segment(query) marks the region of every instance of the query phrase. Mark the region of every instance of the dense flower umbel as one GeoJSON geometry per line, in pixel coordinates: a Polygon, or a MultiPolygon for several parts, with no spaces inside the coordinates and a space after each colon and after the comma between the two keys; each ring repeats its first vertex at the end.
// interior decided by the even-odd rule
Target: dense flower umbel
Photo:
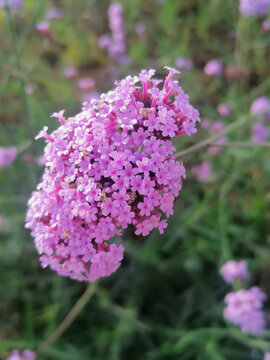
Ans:
{"type": "Polygon", "coordinates": [[[190,134],[196,132],[195,124],[199,119],[199,112],[189,104],[189,98],[172,78],[176,70],[169,68],[169,74],[164,81],[162,90],[157,86],[162,80],[152,79],[155,70],[142,70],[138,77],[129,76],[116,84],[114,90],[100,96],[100,100],[93,99],[88,103],[83,103],[83,111],[73,118],[64,119],[63,111],[51,115],[59,118],[61,126],[49,136],[45,127],[37,137],[45,137],[48,143],[45,149],[46,169],[41,182],[29,202],[26,227],[30,228],[44,268],[48,265],[62,275],[71,277],[75,279],[93,281],[102,276],[108,276],[118,268],[123,256],[123,245],[108,244],[109,239],[121,233],[128,225],[134,225],[136,235],[148,235],[153,228],[158,228],[161,234],[167,225],[166,220],[173,212],[173,203],[182,185],[181,178],[185,177],[185,170],[182,163],[175,161],[173,154],[175,150],[170,139],[183,133],[190,134]]]}
{"type": "Polygon", "coordinates": [[[227,294],[225,298],[226,307],[224,310],[224,317],[229,321],[240,327],[243,332],[250,332],[256,334],[260,334],[264,330],[265,324],[265,319],[263,311],[262,312],[263,303],[266,299],[266,295],[262,292],[260,288],[256,287],[253,287],[247,290],[243,289],[238,291],[227,294]]]}
{"type": "Polygon", "coordinates": [[[220,272],[222,276],[227,283],[232,283],[236,279],[247,279],[249,276],[249,274],[246,261],[239,261],[229,260],[221,267],[220,272]]]}

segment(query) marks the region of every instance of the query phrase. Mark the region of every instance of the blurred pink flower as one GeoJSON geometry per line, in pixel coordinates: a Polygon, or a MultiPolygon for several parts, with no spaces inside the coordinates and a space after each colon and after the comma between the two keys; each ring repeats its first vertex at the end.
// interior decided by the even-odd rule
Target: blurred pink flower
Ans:
{"type": "Polygon", "coordinates": [[[217,110],[220,115],[221,116],[226,117],[230,115],[231,111],[231,109],[229,105],[224,103],[218,105],[217,110]]]}
{"type": "Polygon", "coordinates": [[[4,8],[7,5],[11,11],[11,12],[15,13],[16,12],[23,6],[24,2],[24,0],[0,0],[0,9],[4,8]]]}
{"type": "Polygon", "coordinates": [[[36,27],[37,30],[44,36],[49,36],[50,34],[50,24],[47,22],[45,21],[41,21],[43,22],[37,22],[35,27],[36,27]]]}
{"type": "Polygon", "coordinates": [[[33,92],[37,89],[37,85],[35,84],[29,84],[25,85],[24,89],[26,94],[30,95],[34,93],[33,92]]]}
{"type": "Polygon", "coordinates": [[[265,19],[262,23],[261,27],[262,31],[267,32],[270,30],[270,21],[267,19],[265,19]]]}
{"type": "Polygon", "coordinates": [[[95,83],[94,79],[92,78],[83,78],[78,80],[78,84],[79,88],[83,90],[84,91],[89,91],[94,87],[95,83]]]}
{"type": "Polygon", "coordinates": [[[19,350],[12,350],[8,358],[5,360],[34,360],[36,358],[36,354],[33,352],[29,350],[17,351],[19,350]]]}
{"type": "MultiPolygon", "coordinates": [[[[210,131],[214,134],[219,132],[223,130],[224,128],[224,123],[220,121],[216,121],[211,124],[211,128],[210,131]]],[[[208,148],[208,152],[213,155],[219,154],[218,153],[221,151],[221,147],[217,146],[211,146],[208,148]]],[[[225,136],[223,136],[216,141],[215,144],[222,144],[226,143],[227,139],[225,136]]]]}
{"type": "Polygon", "coordinates": [[[250,109],[251,114],[256,115],[260,115],[261,119],[270,119],[270,97],[262,96],[253,101],[253,102],[250,109]],[[262,112],[265,112],[263,115],[262,112]],[[268,109],[269,111],[267,111],[268,109]]]}
{"type": "Polygon", "coordinates": [[[188,59],[183,57],[179,57],[175,60],[175,64],[178,68],[187,70],[191,70],[193,66],[193,63],[191,59],[188,59]]]}
{"type": "Polygon", "coordinates": [[[249,332],[257,335],[258,334],[262,333],[265,327],[265,317],[263,311],[262,312],[263,303],[267,298],[260,288],[256,287],[253,287],[247,290],[243,289],[235,292],[228,293],[225,298],[225,302],[226,306],[224,310],[224,318],[229,321],[238,326],[239,326],[244,333],[249,332]]]}
{"type": "Polygon", "coordinates": [[[58,19],[63,17],[63,13],[61,9],[53,8],[49,9],[47,9],[45,13],[45,18],[48,20],[54,19],[58,18],[58,19]]]}
{"type": "Polygon", "coordinates": [[[229,260],[221,267],[220,272],[222,276],[227,283],[232,283],[236,279],[247,279],[249,276],[249,274],[246,261],[239,261],[229,260]]]}
{"type": "Polygon", "coordinates": [[[3,167],[10,165],[14,160],[16,158],[17,150],[15,146],[11,146],[9,147],[0,147],[0,168],[3,167]]]}
{"type": "Polygon", "coordinates": [[[205,119],[202,119],[201,123],[201,127],[206,130],[208,130],[211,126],[211,121],[207,118],[203,118],[205,119]]]}
{"type": "Polygon", "coordinates": [[[216,59],[211,59],[213,60],[208,61],[204,68],[204,71],[206,75],[213,76],[218,76],[222,74],[223,70],[223,66],[221,62],[222,61],[220,61],[216,59]]]}
{"type": "Polygon", "coordinates": [[[268,130],[266,126],[262,124],[258,123],[252,126],[252,138],[253,142],[260,143],[266,141],[268,137],[268,130]]]}
{"type": "Polygon", "coordinates": [[[202,182],[206,181],[210,177],[212,169],[212,167],[210,163],[205,161],[200,164],[201,165],[197,165],[193,167],[192,166],[192,171],[196,176],[198,181],[202,182]]]}
{"type": "Polygon", "coordinates": [[[270,7],[270,0],[240,0],[240,10],[241,14],[245,17],[248,17],[252,15],[262,16],[266,16],[270,7]]]}
{"type": "Polygon", "coordinates": [[[138,23],[136,26],[136,30],[137,34],[141,37],[143,37],[144,33],[145,35],[146,28],[145,24],[141,23],[138,23]]]}
{"type": "Polygon", "coordinates": [[[265,360],[270,360],[270,352],[266,353],[265,352],[264,359],[265,360]]]}
{"type": "Polygon", "coordinates": [[[68,66],[64,68],[64,73],[65,77],[70,78],[75,77],[77,74],[77,69],[75,67],[71,66],[68,66]]]}

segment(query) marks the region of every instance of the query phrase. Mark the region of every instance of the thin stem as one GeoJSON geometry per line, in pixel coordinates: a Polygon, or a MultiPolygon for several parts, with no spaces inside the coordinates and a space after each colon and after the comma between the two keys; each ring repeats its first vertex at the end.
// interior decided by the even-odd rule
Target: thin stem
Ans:
{"type": "Polygon", "coordinates": [[[253,142],[244,142],[237,141],[233,142],[227,142],[222,144],[214,143],[210,145],[221,147],[256,147],[264,147],[269,148],[270,146],[270,142],[255,143],[253,142]]]}
{"type": "Polygon", "coordinates": [[[36,353],[37,355],[43,352],[46,348],[50,346],[59,339],[61,335],[65,332],[81,311],[96,291],[96,286],[92,284],[90,284],[75,304],[71,310],[62,322],[57,328],[41,346],[37,349],[36,353]]]}
{"type": "MultiPolygon", "coordinates": [[[[211,145],[220,138],[227,134],[231,132],[235,129],[243,125],[247,122],[254,118],[254,115],[247,115],[249,116],[242,117],[238,120],[225,128],[225,129],[214,135],[213,135],[206,139],[182,151],[178,152],[175,154],[175,158],[177,158],[182,157],[191,153],[197,151],[206,146],[211,145]]],[[[214,144],[215,146],[218,144],[214,144]]]]}

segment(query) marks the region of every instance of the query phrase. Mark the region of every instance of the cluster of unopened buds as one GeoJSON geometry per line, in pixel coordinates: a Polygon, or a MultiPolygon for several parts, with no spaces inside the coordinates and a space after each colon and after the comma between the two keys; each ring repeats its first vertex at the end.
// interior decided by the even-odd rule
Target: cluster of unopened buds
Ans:
{"type": "Polygon", "coordinates": [[[185,134],[190,135],[196,132],[195,123],[200,120],[198,111],[190,105],[189,98],[173,78],[177,70],[168,67],[169,73],[164,81],[152,78],[155,70],[142,70],[138,77],[129,76],[116,83],[115,89],[83,105],[83,111],[74,117],[65,119],[62,111],[53,114],[60,122],[61,126],[49,136],[46,126],[36,138],[45,137],[47,144],[44,153],[46,165],[42,180],[29,201],[26,227],[31,229],[43,268],[49,266],[60,274],[79,280],[94,281],[100,277],[109,275],[118,268],[123,257],[123,246],[108,241],[119,234],[131,224],[134,228],[135,234],[146,236],[156,227],[162,234],[167,225],[167,219],[173,212],[173,204],[182,186],[182,180],[185,176],[185,169],[182,163],[176,161],[173,155],[175,149],[170,140],[177,135],[185,134]]]}

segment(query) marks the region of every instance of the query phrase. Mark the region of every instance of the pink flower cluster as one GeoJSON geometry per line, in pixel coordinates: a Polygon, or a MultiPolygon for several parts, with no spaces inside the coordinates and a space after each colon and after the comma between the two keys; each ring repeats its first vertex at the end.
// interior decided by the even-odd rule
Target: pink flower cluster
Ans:
{"type": "Polygon", "coordinates": [[[190,70],[193,68],[193,63],[191,59],[188,59],[183,57],[179,57],[175,60],[175,64],[179,69],[190,70]]]}
{"type": "Polygon", "coordinates": [[[206,75],[213,76],[220,76],[223,72],[223,66],[220,60],[215,59],[211,59],[213,60],[208,61],[204,68],[204,72],[206,75]]]}
{"type": "Polygon", "coordinates": [[[15,146],[12,146],[8,147],[0,147],[0,168],[10,165],[14,160],[16,158],[17,150],[15,146]]]}
{"type": "Polygon", "coordinates": [[[227,283],[232,283],[236,279],[247,279],[249,276],[249,274],[246,261],[238,261],[230,260],[227,262],[221,267],[220,272],[222,276],[227,283]]]}
{"type": "Polygon", "coordinates": [[[0,0],[0,9],[5,8],[3,7],[8,6],[11,11],[15,13],[15,12],[19,11],[22,6],[23,6],[24,2],[24,0],[0,0]]]}
{"type": "Polygon", "coordinates": [[[202,182],[207,181],[210,176],[212,171],[212,167],[210,163],[205,161],[198,165],[197,165],[192,168],[192,172],[196,175],[198,181],[202,182]]]}
{"type": "Polygon", "coordinates": [[[266,16],[267,15],[270,8],[270,0],[240,0],[240,10],[241,14],[245,17],[248,17],[252,15],[262,16],[266,16]]]}
{"type": "Polygon", "coordinates": [[[269,98],[265,96],[261,96],[255,100],[254,101],[251,106],[250,111],[252,115],[258,116],[258,122],[253,125],[252,130],[252,137],[253,141],[258,143],[263,142],[267,140],[269,134],[268,127],[266,126],[268,121],[270,120],[270,100],[269,98]]]}
{"type": "Polygon", "coordinates": [[[98,39],[98,44],[100,48],[107,48],[109,56],[116,59],[118,63],[124,63],[126,58],[126,46],[124,33],[123,14],[122,16],[123,9],[121,4],[117,2],[114,2],[109,5],[108,12],[109,20],[109,24],[112,34],[113,35],[103,35],[98,39]]]}
{"type": "Polygon", "coordinates": [[[182,186],[182,180],[185,176],[185,169],[182,163],[175,161],[173,154],[175,150],[171,141],[176,135],[185,134],[190,135],[196,132],[195,123],[200,120],[198,111],[190,105],[189,98],[173,78],[176,70],[168,67],[169,73],[160,87],[162,80],[153,79],[154,70],[142,70],[138,77],[129,76],[116,83],[115,89],[83,105],[83,111],[74,117],[65,120],[61,111],[52,115],[59,119],[61,126],[49,136],[46,126],[37,137],[44,137],[48,143],[45,149],[46,168],[41,182],[29,201],[26,227],[31,229],[43,268],[49,266],[60,274],[74,279],[93,281],[102,276],[108,276],[118,268],[123,256],[123,246],[107,242],[113,237],[120,234],[129,224],[134,226],[136,235],[148,235],[154,228],[158,228],[161,234],[167,225],[166,219],[173,213],[173,204],[182,186]]]}
{"type": "Polygon", "coordinates": [[[266,353],[265,352],[264,359],[265,360],[270,360],[270,352],[266,353]]]}
{"type": "MultiPolygon", "coordinates": [[[[224,128],[224,123],[220,121],[216,121],[212,123],[207,124],[209,125],[208,127],[213,134],[217,133],[223,130],[224,128]]],[[[221,151],[221,147],[219,146],[211,146],[208,148],[208,152],[212,155],[215,155],[219,153],[221,151]]],[[[225,136],[223,136],[218,139],[215,144],[222,144],[226,143],[227,139],[225,136]]]]}
{"type": "Polygon", "coordinates": [[[229,105],[224,103],[218,105],[217,110],[220,116],[226,117],[230,115],[231,111],[231,109],[229,105]]]}
{"type": "Polygon", "coordinates": [[[261,334],[265,327],[265,319],[264,314],[262,309],[263,303],[266,299],[266,296],[259,287],[253,287],[247,290],[245,288],[235,292],[232,292],[226,295],[225,300],[226,306],[224,310],[224,317],[229,321],[240,327],[243,332],[249,332],[255,334],[261,334]]]}
{"type": "Polygon", "coordinates": [[[29,350],[17,351],[19,350],[13,350],[10,354],[8,358],[5,360],[34,360],[36,358],[36,354],[33,352],[29,350]]]}

